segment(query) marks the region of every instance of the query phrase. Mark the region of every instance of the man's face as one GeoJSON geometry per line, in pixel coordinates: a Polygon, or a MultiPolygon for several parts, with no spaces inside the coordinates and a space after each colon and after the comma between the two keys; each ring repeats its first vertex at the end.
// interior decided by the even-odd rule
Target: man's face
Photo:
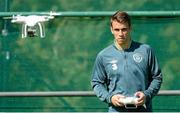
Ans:
{"type": "Polygon", "coordinates": [[[128,24],[129,23],[120,23],[116,21],[113,21],[112,23],[111,30],[112,34],[113,34],[115,39],[119,45],[122,45],[127,44],[130,39],[130,32],[131,30],[128,24]]]}

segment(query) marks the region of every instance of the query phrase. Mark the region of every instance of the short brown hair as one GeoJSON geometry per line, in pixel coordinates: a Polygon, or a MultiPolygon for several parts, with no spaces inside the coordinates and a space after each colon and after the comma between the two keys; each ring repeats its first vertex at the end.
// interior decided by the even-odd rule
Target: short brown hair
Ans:
{"type": "Polygon", "coordinates": [[[129,15],[125,12],[121,11],[117,11],[114,15],[111,16],[111,25],[112,27],[112,22],[115,21],[119,22],[120,23],[126,23],[130,26],[128,27],[131,27],[131,20],[129,15]]]}

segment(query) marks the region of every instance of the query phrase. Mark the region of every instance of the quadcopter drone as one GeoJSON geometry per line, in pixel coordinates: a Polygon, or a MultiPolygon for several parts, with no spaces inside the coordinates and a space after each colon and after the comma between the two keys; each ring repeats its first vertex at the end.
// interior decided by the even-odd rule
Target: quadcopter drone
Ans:
{"type": "Polygon", "coordinates": [[[40,36],[38,37],[44,38],[45,36],[45,30],[44,25],[43,23],[50,20],[51,19],[53,19],[55,15],[58,15],[55,13],[50,12],[50,14],[48,15],[32,15],[24,16],[18,15],[14,16],[14,14],[11,21],[13,23],[18,23],[22,24],[22,38],[31,37],[40,36]]]}

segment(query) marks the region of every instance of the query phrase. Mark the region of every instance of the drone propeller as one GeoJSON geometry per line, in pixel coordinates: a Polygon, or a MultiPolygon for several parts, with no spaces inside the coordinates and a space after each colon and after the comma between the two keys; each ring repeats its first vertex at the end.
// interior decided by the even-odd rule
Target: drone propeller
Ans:
{"type": "Polygon", "coordinates": [[[3,17],[3,19],[7,20],[8,19],[12,19],[14,17],[3,17]]]}

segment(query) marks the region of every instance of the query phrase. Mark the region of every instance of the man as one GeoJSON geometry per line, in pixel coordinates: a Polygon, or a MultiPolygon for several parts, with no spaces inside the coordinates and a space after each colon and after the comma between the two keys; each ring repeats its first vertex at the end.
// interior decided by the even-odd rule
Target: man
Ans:
{"type": "Polygon", "coordinates": [[[91,83],[95,93],[99,99],[109,104],[109,112],[131,111],[135,111],[137,112],[141,111],[145,111],[149,112],[152,111],[152,97],[157,94],[160,88],[162,81],[162,74],[156,58],[150,46],[146,44],[143,44],[133,41],[130,34],[131,30],[131,23],[130,16],[125,12],[117,11],[111,18],[111,31],[114,36],[114,43],[101,51],[97,56],[94,66],[92,74],[92,78],[91,83]],[[131,99],[129,104],[123,100],[129,101],[127,97],[133,98],[133,102],[131,99]],[[132,105],[129,108],[128,105],[132,105]]]}

